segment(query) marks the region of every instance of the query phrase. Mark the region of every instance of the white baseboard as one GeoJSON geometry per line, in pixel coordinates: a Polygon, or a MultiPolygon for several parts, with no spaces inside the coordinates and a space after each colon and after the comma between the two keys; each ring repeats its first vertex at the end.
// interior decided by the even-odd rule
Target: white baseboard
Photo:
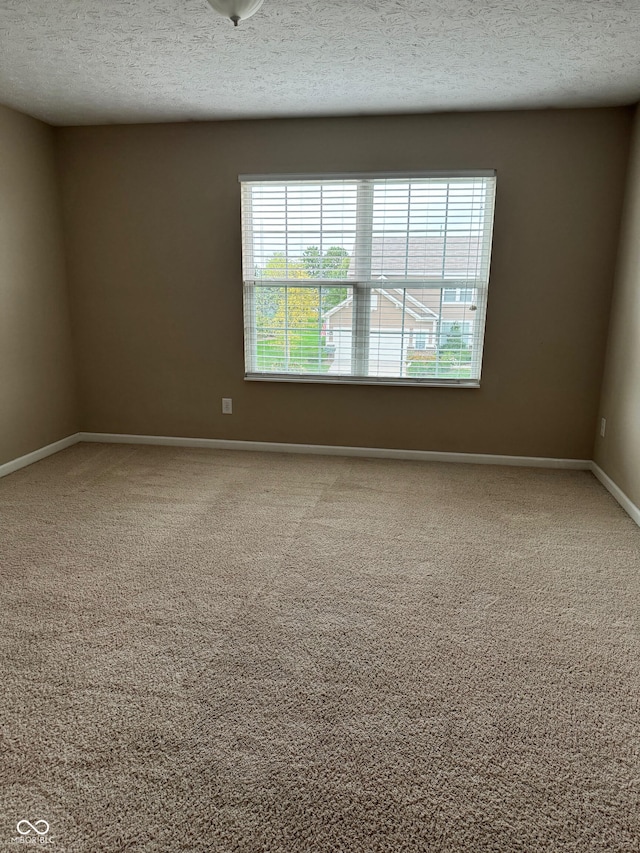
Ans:
{"type": "Polygon", "coordinates": [[[594,475],[607,490],[634,521],[640,527],[640,508],[634,504],[631,500],[603,470],[594,462],[591,462],[591,469],[594,475]]]}
{"type": "Polygon", "coordinates": [[[79,434],[77,433],[27,454],[23,456],[0,465],[0,478],[8,475],[69,447],[80,441],[79,434]]]}
{"type": "Polygon", "coordinates": [[[380,458],[421,461],[481,464],[583,470],[591,470],[591,460],[569,459],[447,452],[360,447],[232,440],[101,433],[79,433],[79,441],[91,442],[119,443],[216,449],[342,456],[380,458]]]}
{"type": "Polygon", "coordinates": [[[496,465],[577,470],[590,470],[601,483],[635,522],[640,526],[640,509],[595,462],[589,460],[430,451],[284,443],[125,434],[79,432],[16,459],[0,465],[0,478],[32,464],[80,442],[150,445],[215,449],[360,457],[422,461],[496,465]]]}

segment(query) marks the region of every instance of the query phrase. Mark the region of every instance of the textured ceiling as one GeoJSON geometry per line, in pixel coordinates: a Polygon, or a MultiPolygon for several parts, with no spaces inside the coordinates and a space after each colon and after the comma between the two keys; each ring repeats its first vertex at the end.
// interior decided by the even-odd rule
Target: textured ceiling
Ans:
{"type": "Polygon", "coordinates": [[[201,0],[0,0],[0,101],[57,125],[243,118],[250,117],[404,113],[448,110],[593,106],[627,104],[640,100],[640,0],[297,0],[266,0],[260,11],[236,29],[201,0]]]}

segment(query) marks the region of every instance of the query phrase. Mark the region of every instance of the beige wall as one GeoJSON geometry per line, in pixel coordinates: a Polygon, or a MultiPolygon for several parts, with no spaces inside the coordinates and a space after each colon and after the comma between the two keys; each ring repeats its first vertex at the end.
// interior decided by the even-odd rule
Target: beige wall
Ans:
{"type": "Polygon", "coordinates": [[[617,273],[611,315],[611,321],[600,411],[600,416],[607,420],[605,438],[600,437],[599,427],[596,434],[595,460],[636,505],[640,505],[640,109],[636,115],[617,273]]]}
{"type": "Polygon", "coordinates": [[[76,328],[84,430],[583,458],[591,459],[632,112],[614,109],[375,118],[292,120],[63,129],[58,131],[73,314],[76,328]],[[482,386],[480,390],[256,383],[243,381],[243,353],[239,173],[454,169],[498,169],[497,207],[482,386]],[[234,415],[221,416],[220,397],[233,397],[234,415]]]}
{"type": "Polygon", "coordinates": [[[74,372],[72,358],[59,199],[54,146],[54,132],[44,124],[0,106],[0,465],[77,431],[74,372]]]}

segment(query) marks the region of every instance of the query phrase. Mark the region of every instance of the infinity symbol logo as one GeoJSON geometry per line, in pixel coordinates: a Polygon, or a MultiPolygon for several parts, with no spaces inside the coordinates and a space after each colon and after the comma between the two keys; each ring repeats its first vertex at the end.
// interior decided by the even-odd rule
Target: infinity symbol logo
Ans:
{"type": "Polygon", "coordinates": [[[21,820],[17,825],[17,831],[22,835],[26,835],[30,834],[32,830],[39,836],[46,835],[49,831],[49,825],[47,821],[43,820],[37,820],[34,824],[26,820],[21,820]],[[43,826],[43,829],[39,829],[38,826],[43,826]],[[20,827],[28,827],[25,829],[20,827]]]}

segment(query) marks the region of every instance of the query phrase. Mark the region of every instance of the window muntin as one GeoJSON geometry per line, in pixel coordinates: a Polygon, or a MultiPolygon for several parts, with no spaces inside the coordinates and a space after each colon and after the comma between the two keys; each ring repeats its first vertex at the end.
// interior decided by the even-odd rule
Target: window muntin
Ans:
{"type": "Polygon", "coordinates": [[[315,381],[385,381],[407,383],[477,385],[480,377],[494,205],[495,175],[494,174],[389,178],[373,176],[320,179],[242,179],[246,377],[251,378],[302,378],[315,381]]]}

